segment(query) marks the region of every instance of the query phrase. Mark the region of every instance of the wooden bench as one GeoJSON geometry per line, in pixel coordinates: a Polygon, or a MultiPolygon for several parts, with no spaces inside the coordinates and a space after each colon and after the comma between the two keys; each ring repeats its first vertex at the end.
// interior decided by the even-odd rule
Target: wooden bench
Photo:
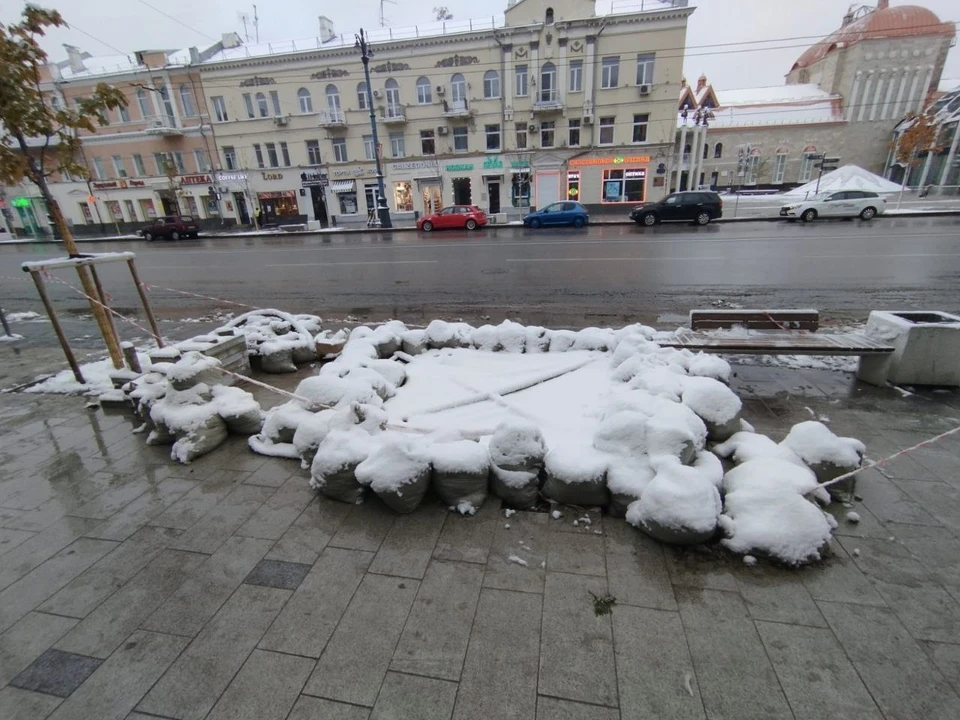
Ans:
{"type": "Polygon", "coordinates": [[[695,310],[690,313],[691,333],[678,333],[673,339],[657,341],[660,346],[719,354],[804,355],[846,355],[851,356],[880,355],[893,352],[894,348],[857,333],[818,333],[819,313],[815,310],[695,310]],[[711,333],[702,331],[738,328],[743,328],[745,332],[711,333]]]}

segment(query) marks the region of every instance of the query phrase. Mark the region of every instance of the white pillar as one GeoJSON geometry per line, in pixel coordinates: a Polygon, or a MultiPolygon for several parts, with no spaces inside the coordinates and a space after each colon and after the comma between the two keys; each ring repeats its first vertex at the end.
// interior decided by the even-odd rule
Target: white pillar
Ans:
{"type": "Polygon", "coordinates": [[[531,95],[531,102],[534,103],[540,98],[540,74],[539,51],[539,42],[530,42],[530,59],[531,65],[528,71],[528,90],[531,95]]]}
{"type": "Polygon", "coordinates": [[[556,80],[558,100],[565,107],[566,86],[569,78],[569,73],[567,63],[567,42],[559,43],[559,55],[556,80]]]}
{"type": "Polygon", "coordinates": [[[699,186],[700,176],[704,173],[705,151],[708,152],[709,146],[707,142],[707,135],[708,127],[704,124],[701,130],[702,134],[701,149],[700,153],[698,155],[698,162],[696,175],[698,184],[699,186]]]}
{"type": "Polygon", "coordinates": [[[926,99],[934,71],[933,65],[929,65],[924,80],[920,88],[919,96],[916,109],[916,112],[923,112],[926,99]]]}
{"type": "Polygon", "coordinates": [[[688,177],[687,190],[693,189],[695,182],[694,176],[697,165],[697,160],[700,149],[700,141],[701,129],[699,125],[694,125],[691,129],[691,151],[689,157],[688,177]]]}
{"type": "Polygon", "coordinates": [[[903,108],[904,96],[910,73],[910,67],[903,67],[896,100],[892,110],[891,114],[894,119],[901,117],[903,113],[903,108]]]}
{"type": "Polygon", "coordinates": [[[848,122],[852,120],[858,99],[858,92],[862,76],[862,71],[857,71],[855,75],[854,82],[847,104],[845,118],[848,122]]]}
{"type": "MultiPolygon", "coordinates": [[[[584,110],[589,112],[592,116],[594,112],[594,107],[593,103],[596,68],[596,36],[586,37],[586,54],[583,71],[584,77],[584,110]]],[[[594,117],[594,123],[590,126],[589,145],[595,147],[597,143],[597,121],[594,117]]]]}
{"type": "Polygon", "coordinates": [[[946,185],[950,169],[955,161],[958,147],[958,143],[960,143],[960,121],[954,125],[954,134],[948,155],[938,183],[941,186],[946,185]]]}
{"type": "Polygon", "coordinates": [[[889,118],[892,109],[891,104],[894,89],[896,85],[897,78],[896,75],[897,71],[894,69],[890,71],[887,86],[887,90],[884,101],[882,111],[880,114],[880,119],[885,120],[889,118]]]}
{"type": "Polygon", "coordinates": [[[505,76],[503,79],[503,88],[505,107],[509,110],[513,110],[513,92],[515,80],[515,76],[513,66],[513,45],[508,48],[501,49],[504,55],[504,70],[505,76]]]}
{"type": "Polygon", "coordinates": [[[909,110],[916,105],[916,95],[918,83],[922,72],[922,68],[917,67],[914,73],[909,92],[906,101],[905,111],[909,110]]]}
{"type": "Polygon", "coordinates": [[[880,110],[882,93],[885,79],[887,79],[887,73],[886,69],[880,69],[879,75],[871,107],[869,120],[872,121],[876,120],[876,119],[879,108],[880,110]]]}
{"type": "Polygon", "coordinates": [[[683,168],[683,163],[684,149],[686,144],[687,130],[687,125],[685,122],[681,128],[678,156],[676,180],[675,189],[680,190],[683,168]]]}
{"type": "Polygon", "coordinates": [[[857,115],[857,121],[863,121],[866,114],[866,108],[868,104],[874,75],[874,71],[870,69],[867,73],[861,100],[860,99],[857,115]]]}

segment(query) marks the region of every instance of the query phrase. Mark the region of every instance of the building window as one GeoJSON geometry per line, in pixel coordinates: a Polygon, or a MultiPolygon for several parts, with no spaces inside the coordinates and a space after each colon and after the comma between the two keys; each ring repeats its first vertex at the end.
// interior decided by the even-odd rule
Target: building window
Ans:
{"type": "Polygon", "coordinates": [[[102,180],[106,179],[106,175],[103,160],[98,157],[93,158],[94,173],[95,179],[102,180]]]}
{"type": "Polygon", "coordinates": [[[708,144],[704,142],[703,145],[702,159],[707,159],[708,157],[709,152],[709,148],[708,144]]]}
{"type": "Polygon", "coordinates": [[[813,157],[814,153],[804,153],[802,157],[801,169],[798,179],[800,183],[804,183],[810,181],[815,161],[813,157]]]}
{"type": "Polygon", "coordinates": [[[132,200],[126,199],[124,202],[129,218],[131,222],[138,222],[135,206],[132,200]]]}
{"type": "Polygon", "coordinates": [[[654,76],[655,54],[651,53],[645,53],[637,55],[637,69],[636,84],[641,85],[645,84],[652,85],[654,76]]]}
{"type": "Polygon", "coordinates": [[[547,7],[545,14],[545,25],[554,25],[554,13],[553,8],[547,7]]]}
{"type": "Polygon", "coordinates": [[[145,90],[142,88],[138,88],[136,92],[136,96],[142,119],[147,120],[152,114],[145,90]]]}
{"type": "Polygon", "coordinates": [[[105,204],[110,214],[112,220],[116,222],[123,222],[124,220],[120,203],[119,201],[105,201],[105,204]]]}
{"type": "Polygon", "coordinates": [[[224,122],[228,120],[228,116],[224,98],[221,96],[215,96],[211,98],[214,109],[215,117],[218,122],[224,122]]]}
{"type": "Polygon", "coordinates": [[[567,176],[567,199],[578,202],[580,193],[579,189],[580,183],[580,171],[568,171],[567,176]]]}
{"type": "Polygon", "coordinates": [[[571,147],[577,147],[580,145],[581,129],[581,119],[570,119],[568,122],[568,145],[571,147]]]}
{"type": "Polygon", "coordinates": [[[583,60],[570,60],[569,92],[582,92],[583,60]]]}
{"type": "Polygon", "coordinates": [[[347,192],[336,193],[339,201],[340,211],[341,214],[357,214],[358,212],[357,192],[355,190],[347,192]]]}
{"type": "Polygon", "coordinates": [[[542,67],[540,77],[539,100],[542,102],[553,102],[557,99],[556,76],[556,67],[550,62],[546,62],[542,67]]]}
{"type": "Polygon", "coordinates": [[[599,120],[599,145],[613,145],[615,141],[615,117],[601,117],[599,120]]]}
{"type": "Polygon", "coordinates": [[[540,125],[540,131],[541,147],[546,148],[554,147],[555,143],[555,121],[542,121],[540,125]]]}
{"type": "Polygon", "coordinates": [[[455,153],[463,153],[468,152],[468,128],[464,127],[455,127],[452,132],[453,136],[453,148],[455,153]]]}
{"type": "Polygon", "coordinates": [[[274,116],[279,116],[282,114],[278,91],[270,91],[270,95],[274,116]]]}
{"type": "Polygon", "coordinates": [[[348,161],[347,147],[345,138],[336,138],[332,140],[335,162],[343,163],[348,161]]]}
{"type": "Polygon", "coordinates": [[[745,171],[745,178],[744,183],[748,185],[757,185],[760,160],[760,156],[751,154],[746,158],[745,171]]]}
{"type": "Polygon", "coordinates": [[[157,170],[157,175],[162,176],[167,175],[168,168],[167,163],[167,159],[163,153],[155,152],[153,155],[157,170]]]}
{"type": "Polygon", "coordinates": [[[401,101],[399,85],[395,79],[389,78],[385,83],[385,93],[387,117],[403,117],[403,109],[401,101]]]}
{"type": "Polygon", "coordinates": [[[300,112],[305,114],[313,112],[312,98],[308,89],[304,88],[300,88],[297,93],[300,110],[300,112]]]}
{"type": "Polygon", "coordinates": [[[179,87],[179,92],[181,104],[183,111],[183,115],[186,117],[192,117],[197,115],[197,110],[192,89],[188,83],[182,83],[179,87]]]}
{"type": "Polygon", "coordinates": [[[198,172],[210,172],[211,167],[206,150],[198,149],[194,151],[196,165],[198,172]]]}
{"type": "Polygon", "coordinates": [[[394,187],[395,209],[399,212],[410,212],[414,211],[413,202],[412,184],[408,181],[394,182],[394,187]]]}
{"type": "Polygon", "coordinates": [[[281,158],[284,167],[290,167],[291,165],[290,157],[288,149],[288,146],[286,142],[279,142],[281,158]]]}
{"type": "Polygon", "coordinates": [[[501,148],[501,129],[499,124],[490,124],[485,125],[486,147],[486,151],[499,151],[501,148]]]}
{"type": "Polygon", "coordinates": [[[155,207],[152,199],[140,199],[139,202],[142,214],[145,220],[155,219],[157,216],[155,207]]]}
{"type": "Polygon", "coordinates": [[[177,151],[172,153],[173,157],[174,165],[177,171],[181,174],[186,174],[187,170],[184,160],[184,156],[182,152],[177,151]]]}
{"type": "Polygon", "coordinates": [[[266,143],[267,156],[270,168],[275,168],[279,166],[279,163],[277,151],[275,143],[266,143]]]}
{"type": "Polygon", "coordinates": [[[169,123],[173,124],[175,119],[175,115],[172,100],[166,86],[160,86],[159,93],[163,104],[166,117],[169,123]]]}
{"type": "Polygon", "coordinates": [[[363,135],[362,138],[363,142],[365,159],[372,160],[375,158],[375,147],[372,135],[363,135]]]}
{"type": "Polygon", "coordinates": [[[417,100],[418,104],[432,104],[432,87],[430,81],[427,77],[421,76],[416,80],[417,100]]]}
{"type": "Polygon", "coordinates": [[[527,65],[517,65],[515,69],[515,95],[518,97],[526,97],[528,94],[528,70],[527,65]]]}
{"type": "Polygon", "coordinates": [[[451,98],[454,103],[463,103],[466,99],[466,83],[465,78],[461,73],[456,73],[451,78],[451,98]]]}
{"type": "Polygon", "coordinates": [[[318,165],[322,164],[319,141],[317,140],[307,140],[306,143],[307,156],[308,160],[308,165],[318,165]]]}
{"type": "Polygon", "coordinates": [[[224,146],[223,149],[224,163],[227,170],[237,170],[238,168],[237,156],[235,147],[231,146],[224,146]]]}
{"type": "Polygon", "coordinates": [[[513,207],[530,207],[531,179],[529,169],[521,169],[512,175],[511,199],[513,207]]]}
{"type": "Polygon", "coordinates": [[[128,109],[126,105],[121,105],[118,109],[118,113],[121,123],[130,123],[130,117],[128,109]]]}
{"type": "Polygon", "coordinates": [[[515,127],[516,141],[516,149],[523,150],[527,148],[528,136],[528,129],[526,123],[516,123],[515,127]]]}
{"type": "Polygon", "coordinates": [[[642,168],[634,169],[612,169],[603,171],[603,190],[601,202],[608,203],[642,202],[645,198],[645,186],[646,170],[642,168]]]}
{"type": "Polygon", "coordinates": [[[138,154],[135,154],[131,157],[133,158],[133,162],[135,174],[139,177],[147,176],[147,173],[144,161],[142,155],[138,154]]]}
{"type": "Polygon", "coordinates": [[[722,159],[723,145],[721,142],[717,142],[714,148],[714,159],[722,159]]]}
{"type": "MultiPolygon", "coordinates": [[[[649,114],[633,114],[633,123],[632,142],[637,143],[643,143],[647,142],[647,136],[649,120],[649,114]]],[[[707,145],[704,150],[706,156],[707,145]]]]}
{"type": "Polygon", "coordinates": [[[483,81],[484,93],[484,99],[496,99],[500,98],[500,77],[498,72],[494,70],[489,70],[485,72],[483,81]]]}
{"type": "Polygon", "coordinates": [[[127,174],[122,156],[118,155],[114,155],[111,159],[116,177],[121,178],[127,177],[127,174]]]}
{"type": "Polygon", "coordinates": [[[249,93],[244,93],[242,97],[243,97],[244,103],[248,118],[254,118],[255,114],[252,97],[249,93]]]}
{"type": "Polygon", "coordinates": [[[619,86],[619,68],[620,60],[619,56],[611,56],[602,58],[601,87],[605,89],[615,88],[619,86]]]}
{"type": "Polygon", "coordinates": [[[426,130],[424,131],[420,131],[421,151],[422,155],[435,155],[435,139],[433,130],[426,130]]]}
{"type": "Polygon", "coordinates": [[[391,132],[389,138],[390,136],[391,155],[395,158],[401,158],[405,157],[405,145],[404,134],[401,132],[391,132]]]}
{"type": "Polygon", "coordinates": [[[368,91],[366,82],[360,82],[357,87],[358,108],[361,110],[365,110],[369,109],[368,102],[368,91]]]}
{"type": "Polygon", "coordinates": [[[268,117],[269,113],[269,109],[266,97],[263,93],[256,93],[255,97],[258,111],[260,117],[268,117]]]}
{"type": "Polygon", "coordinates": [[[254,144],[253,146],[255,154],[256,161],[259,168],[265,168],[264,158],[260,144],[254,144]]]}
{"type": "Polygon", "coordinates": [[[778,152],[775,159],[774,174],[773,184],[782,184],[784,181],[785,171],[787,158],[787,154],[782,152],[778,152]]]}
{"type": "Polygon", "coordinates": [[[337,121],[342,121],[343,116],[341,109],[341,103],[339,93],[337,86],[333,84],[328,84],[325,89],[326,102],[330,120],[337,121]]]}

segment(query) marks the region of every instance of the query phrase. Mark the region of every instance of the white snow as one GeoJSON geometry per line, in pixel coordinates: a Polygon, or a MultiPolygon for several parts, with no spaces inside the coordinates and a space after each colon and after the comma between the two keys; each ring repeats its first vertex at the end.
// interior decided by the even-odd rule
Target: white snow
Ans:
{"type": "Polygon", "coordinates": [[[517,510],[509,508],[504,510],[504,513],[505,517],[509,518],[516,514],[517,510]]]}
{"type": "Polygon", "coordinates": [[[547,473],[557,480],[564,483],[579,483],[600,482],[604,477],[609,463],[606,458],[587,448],[568,445],[553,448],[545,457],[545,468],[547,473]]]}
{"type": "Polygon", "coordinates": [[[807,464],[831,463],[841,467],[858,467],[866,449],[863,443],[853,438],[838,437],[823,423],[816,421],[806,421],[793,426],[782,444],[794,452],[807,464]]]}
{"type": "Polygon", "coordinates": [[[648,453],[652,456],[667,455],[678,458],[688,444],[699,450],[703,449],[706,440],[707,430],[702,420],[686,406],[674,403],[664,403],[648,421],[647,430],[648,453]]]}
{"type": "Polygon", "coordinates": [[[751,555],[744,555],[743,560],[744,564],[751,567],[757,565],[757,558],[751,555]]]}
{"type": "Polygon", "coordinates": [[[11,342],[24,339],[22,335],[16,334],[15,333],[10,335],[0,335],[0,342],[11,342]]]}
{"type": "Polygon", "coordinates": [[[689,362],[688,371],[691,376],[709,377],[725,383],[729,382],[732,370],[730,364],[725,360],[715,355],[700,352],[689,362]]]}
{"type": "Polygon", "coordinates": [[[524,559],[514,554],[508,555],[507,562],[519,565],[523,567],[528,567],[528,562],[524,559]]]}
{"type": "Polygon", "coordinates": [[[846,520],[851,523],[855,524],[860,522],[861,516],[857,512],[853,511],[848,511],[845,515],[846,520]]]}
{"type": "Polygon", "coordinates": [[[420,449],[416,448],[411,442],[398,439],[393,439],[384,443],[370,454],[356,469],[356,479],[362,485],[368,485],[377,493],[400,491],[402,487],[414,481],[430,468],[429,461],[420,449]]]}
{"type": "Polygon", "coordinates": [[[657,469],[656,475],[644,490],[639,500],[630,504],[627,511],[627,521],[636,527],[654,523],[663,527],[679,530],[688,530],[698,533],[710,533],[716,527],[721,508],[720,496],[716,487],[704,479],[697,470],[683,466],[678,462],[663,462],[657,469]]]}
{"type": "Polygon", "coordinates": [[[174,381],[187,381],[205,371],[217,367],[221,365],[220,361],[215,358],[204,355],[199,352],[187,352],[174,363],[167,371],[167,379],[174,381]]]}
{"type": "MultiPolygon", "coordinates": [[[[826,174],[820,179],[819,194],[848,190],[860,190],[884,194],[899,193],[901,189],[899,185],[855,165],[846,165],[826,174]]],[[[812,197],[817,191],[817,180],[813,181],[782,194],[786,199],[812,197]]]]}
{"type": "Polygon", "coordinates": [[[604,418],[600,423],[594,435],[593,444],[596,449],[607,452],[634,456],[646,453],[647,448],[646,437],[648,416],[639,411],[629,410],[622,410],[604,418]]]}
{"type": "Polygon", "coordinates": [[[682,402],[693,410],[698,416],[710,422],[720,424],[730,421],[740,412],[742,405],[740,398],[728,387],[721,382],[708,377],[688,377],[683,380],[682,402]]]}
{"type": "Polygon", "coordinates": [[[525,465],[532,460],[539,461],[545,455],[545,446],[543,436],[537,425],[525,420],[511,420],[502,423],[496,428],[490,440],[489,449],[490,458],[494,464],[501,467],[525,465]]]}
{"type": "Polygon", "coordinates": [[[312,467],[312,475],[321,477],[343,471],[348,466],[361,464],[378,447],[379,443],[377,439],[359,427],[348,430],[334,430],[328,433],[319,446],[312,467]]]}
{"type": "Polygon", "coordinates": [[[42,317],[39,313],[32,311],[25,311],[21,312],[17,312],[7,313],[5,316],[9,322],[23,322],[38,319],[42,317]]]}
{"type": "Polygon", "coordinates": [[[803,465],[803,461],[788,447],[782,444],[778,444],[767,436],[750,431],[743,430],[736,433],[726,441],[713,447],[713,452],[722,458],[732,457],[735,462],[739,464],[761,457],[774,457],[798,464],[803,465]]]}
{"type": "MultiPolygon", "coordinates": [[[[98,396],[113,389],[113,384],[110,374],[115,370],[110,360],[106,359],[81,364],[80,369],[86,383],[82,384],[78,383],[70,369],[62,370],[55,375],[25,389],[25,393],[71,394],[80,394],[92,396],[98,396]]],[[[146,354],[138,353],[142,369],[147,370],[150,366],[150,361],[146,354]]]]}
{"type": "Polygon", "coordinates": [[[607,474],[607,486],[610,492],[640,498],[643,492],[653,479],[656,474],[644,455],[643,457],[621,459],[620,458],[611,459],[607,474]]]}
{"type": "Polygon", "coordinates": [[[469,440],[458,440],[460,441],[436,443],[430,445],[427,450],[428,459],[437,472],[448,473],[468,473],[477,474],[485,472],[489,468],[490,462],[489,452],[486,446],[469,440]]]}

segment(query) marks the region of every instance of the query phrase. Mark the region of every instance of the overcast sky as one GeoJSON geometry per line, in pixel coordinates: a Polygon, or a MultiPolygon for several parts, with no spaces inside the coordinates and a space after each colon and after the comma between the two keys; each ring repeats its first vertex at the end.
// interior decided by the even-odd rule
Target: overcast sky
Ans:
{"type": "MultiPolygon", "coordinates": [[[[807,45],[838,27],[850,0],[690,0],[697,8],[689,22],[684,73],[692,83],[703,72],[719,90],[781,84],[787,71],[807,45]],[[727,45],[747,42],[750,46],[727,45]],[[706,47],[723,43],[724,47],[706,47]]],[[[232,0],[145,0],[177,20],[169,18],[137,0],[36,0],[37,4],[57,8],[74,28],[52,32],[43,44],[55,61],[66,58],[61,43],[71,43],[95,55],[116,54],[110,45],[126,53],[139,49],[201,47],[228,31],[243,31],[238,16],[241,11],[253,15],[252,5],[232,0]]],[[[352,0],[348,3],[307,0],[275,0],[258,6],[260,38],[263,42],[316,35],[318,14],[330,16],[338,33],[351,34],[358,28],[378,25],[380,0],[352,0]]],[[[445,4],[458,20],[502,13],[507,0],[398,0],[398,4],[384,3],[388,24],[397,27],[432,21],[432,6],[445,4]]],[[[935,12],[943,20],[960,20],[959,0],[915,0],[935,12]]],[[[960,50],[952,49],[943,77],[960,80],[960,50]]],[[[6,1],[0,11],[2,22],[15,21],[23,0],[6,1]]],[[[632,0],[612,0],[619,7],[632,0]]],[[[597,5],[609,11],[609,1],[597,5]]],[[[910,4],[893,0],[892,5],[910,4]]]]}

